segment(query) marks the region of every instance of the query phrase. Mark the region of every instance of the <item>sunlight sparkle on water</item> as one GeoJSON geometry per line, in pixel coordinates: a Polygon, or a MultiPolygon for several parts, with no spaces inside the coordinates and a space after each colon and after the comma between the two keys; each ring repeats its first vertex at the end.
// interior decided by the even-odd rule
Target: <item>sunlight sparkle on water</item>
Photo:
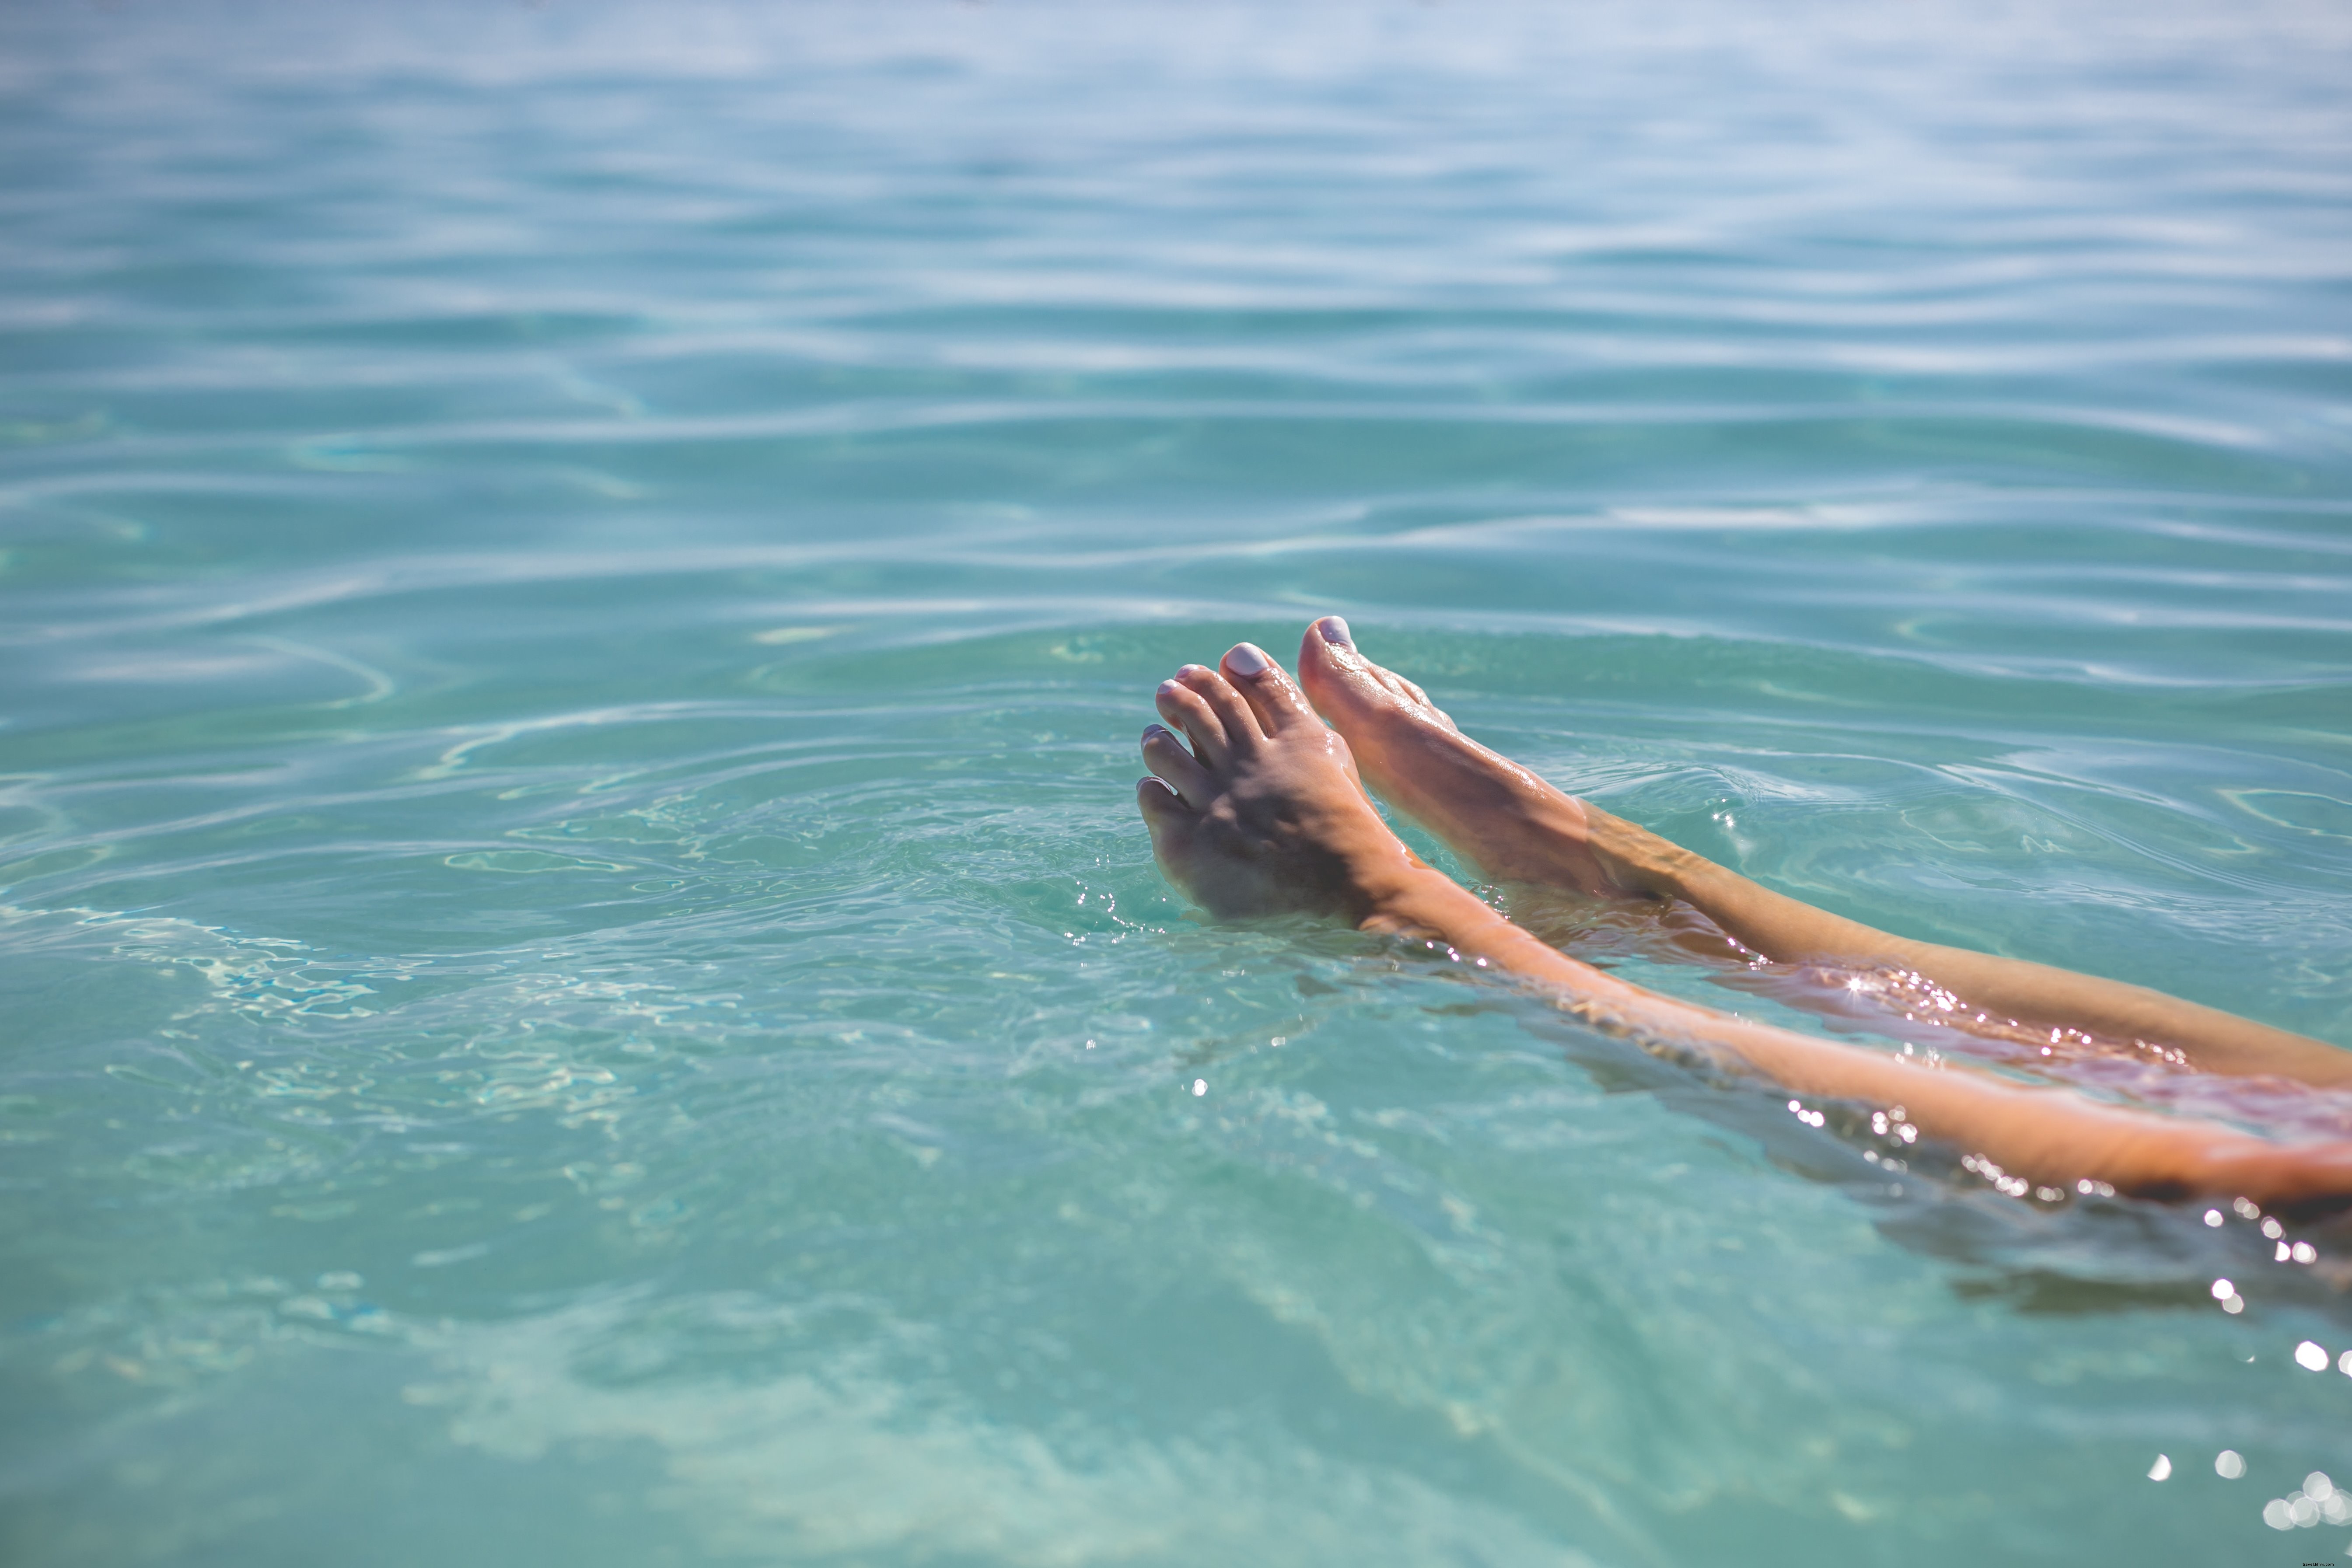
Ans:
{"type": "MultiPolygon", "coordinates": [[[[2352,1339],[2331,1230],[2219,1194],[2164,1204],[1937,1143],[1898,1107],[1814,1098],[1664,1057],[1429,948],[1297,917],[1220,924],[1187,909],[1156,867],[1134,794],[1160,682],[1246,639],[1281,658],[1328,612],[1478,740],[1700,854],[1901,936],[2050,960],[2352,1044],[2352,775],[2342,743],[2352,504],[2343,381],[2352,328],[2352,8],[2290,0],[1492,4],[404,5],[0,5],[0,1478],[12,1562],[310,1562],[325,1541],[439,1568],[755,1562],[1813,1566],[1900,1553],[1906,1566],[2257,1561],[2269,1489],[2203,1485],[2203,1432],[2257,1441],[2254,1477],[2326,1462],[2352,1386],[2285,1377],[2278,1348],[2352,1339]]],[[[1907,970],[1776,963],[1644,900],[1548,902],[1499,886],[1493,905],[1623,980],[1881,1054],[1906,1074],[1991,1071],[2313,1140],[2345,1136],[2344,1107],[1960,998],[1907,970]]],[[[2345,1505],[2309,1475],[2281,1517],[2345,1505]]]]}

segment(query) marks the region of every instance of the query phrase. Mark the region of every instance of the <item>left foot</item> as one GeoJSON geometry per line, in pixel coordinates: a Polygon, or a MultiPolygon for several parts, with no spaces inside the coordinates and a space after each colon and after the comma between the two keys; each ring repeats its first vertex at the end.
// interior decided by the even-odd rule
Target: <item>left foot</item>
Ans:
{"type": "Polygon", "coordinates": [[[1385,912],[1396,890],[1429,871],[1392,833],[1365,795],[1346,741],[1318,720],[1291,679],[1259,647],[1244,642],[1226,654],[1219,670],[1188,665],[1158,689],[1155,706],[1167,723],[1147,728],[1141,752],[1153,775],[1138,783],[1139,800],[1159,863],[1169,879],[1197,903],[1218,917],[1292,912],[1335,915],[1372,930],[1394,924],[1385,912]]]}

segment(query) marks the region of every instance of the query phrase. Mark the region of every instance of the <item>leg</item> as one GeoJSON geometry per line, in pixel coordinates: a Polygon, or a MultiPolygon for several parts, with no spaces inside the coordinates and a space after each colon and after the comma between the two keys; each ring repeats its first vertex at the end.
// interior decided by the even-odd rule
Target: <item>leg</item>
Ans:
{"type": "Polygon", "coordinates": [[[1189,666],[1159,690],[1160,710],[1192,740],[1189,750],[1160,724],[1145,731],[1144,754],[1155,776],[1138,784],[1155,853],[1170,878],[1214,913],[1307,912],[1344,918],[1364,930],[1423,939],[1465,966],[1513,974],[1550,993],[1589,1025],[1630,1037],[1658,1055],[1694,1056],[1764,1077],[1790,1091],[1896,1106],[1921,1132],[1983,1153],[2011,1173],[2052,1185],[2101,1180],[2124,1192],[2157,1198],[2246,1195],[2266,1205],[2303,1205],[2352,1196],[2352,1142],[2279,1145],[2212,1123],[2099,1105],[2064,1089],[2032,1088],[1969,1069],[1937,1067],[1740,1019],[1652,994],[1576,962],[1520,929],[1414,856],[1388,829],[1362,795],[1348,743],[1322,724],[1285,674],[1247,643],[1227,654],[1221,671],[1189,666]]]}
{"type": "Polygon", "coordinates": [[[2207,1072],[2280,1075],[2320,1086],[2352,1083],[2352,1051],[2139,987],[2023,961],[1895,937],[1783,896],[1560,791],[1465,736],[1415,686],[1370,662],[1356,648],[1344,621],[1328,616],[1309,627],[1300,649],[1301,679],[1316,706],[1347,738],[1363,774],[1379,794],[1428,828],[1489,878],[1612,898],[1678,899],[1695,907],[1741,944],[1775,961],[1869,964],[1892,961],[1965,999],[1969,1008],[2043,1029],[2071,1027],[2114,1038],[2176,1048],[2207,1072]]]}

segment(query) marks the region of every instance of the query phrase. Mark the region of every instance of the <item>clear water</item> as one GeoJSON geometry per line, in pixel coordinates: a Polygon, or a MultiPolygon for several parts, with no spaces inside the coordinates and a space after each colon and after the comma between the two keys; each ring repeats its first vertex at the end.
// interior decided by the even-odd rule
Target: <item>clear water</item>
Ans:
{"type": "MultiPolygon", "coordinates": [[[[23,5],[0,13],[0,1558],[27,1563],[2279,1563],[2332,1560],[2352,1527],[2273,1533],[2259,1516],[2316,1468],[2352,1479],[2352,1380],[2292,1358],[2352,1347],[2336,1237],[2298,1268],[2245,1223],[2122,1203],[2020,1204],[1929,1162],[1893,1183],[1850,1142],[1342,932],[1203,927],[1168,897],[1130,811],[1150,684],[1245,635],[1281,651],[1331,609],[1480,736],[1762,880],[1886,927],[2139,980],[2352,1046],[2352,21],[2326,5],[1513,7],[1483,3],[1351,7],[228,8],[23,5]]],[[[1583,946],[1679,994],[1802,1018],[1630,931],[1583,946]]]]}

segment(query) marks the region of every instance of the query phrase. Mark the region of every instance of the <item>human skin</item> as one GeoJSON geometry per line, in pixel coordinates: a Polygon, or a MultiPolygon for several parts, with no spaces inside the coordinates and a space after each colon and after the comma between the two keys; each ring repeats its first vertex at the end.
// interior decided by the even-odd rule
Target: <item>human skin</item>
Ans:
{"type": "Polygon", "coordinates": [[[1772,961],[1856,967],[1890,965],[1922,976],[1966,1003],[1937,1019],[1965,1031],[1977,1020],[2042,1030],[2079,1030],[2121,1043],[2138,1042],[2207,1073],[2284,1077],[2324,1088],[2352,1083],[2352,1051],[2137,986],[2017,959],[1894,936],[1787,897],[1558,789],[1531,772],[1463,735],[1418,686],[1371,662],[1357,649],[1344,620],[1328,616],[1309,626],[1299,651],[1300,680],[1318,710],[1346,737],[1363,776],[1381,796],[1435,835],[1487,879],[1601,898],[1680,900],[1697,910],[1742,946],[1772,961]]]}
{"type": "MultiPolygon", "coordinates": [[[[1664,1056],[1693,1057],[1762,1078],[1792,1093],[1888,1107],[1925,1136],[1965,1148],[2011,1175],[2053,1188],[2103,1182],[2121,1193],[2154,1198],[2248,1197],[2268,1207],[2316,1206],[2352,1197],[2352,1142],[2276,1144],[2217,1124],[2098,1104],[2063,1089],[2031,1087],[1977,1071],[1807,1036],[1659,995],[1604,973],[1552,948],[1420,859],[1391,832],[1368,797],[1350,742],[1318,717],[1299,687],[1258,647],[1242,643],[1215,669],[1188,665],[1160,687],[1154,701],[1165,723],[1147,728],[1141,750],[1153,776],[1138,782],[1139,801],[1159,863],[1172,882],[1213,916],[1299,913],[1341,919],[1366,931],[1421,942],[1470,970],[1511,977],[1555,996],[1573,1016],[1664,1056]]],[[[1614,850],[1593,850],[1589,833],[1543,849],[1561,869],[1611,868],[1614,850]]],[[[1333,659],[1318,676],[1360,673],[1333,659]]],[[[1330,650],[1346,647],[1310,629],[1309,641],[1330,650]]]]}

